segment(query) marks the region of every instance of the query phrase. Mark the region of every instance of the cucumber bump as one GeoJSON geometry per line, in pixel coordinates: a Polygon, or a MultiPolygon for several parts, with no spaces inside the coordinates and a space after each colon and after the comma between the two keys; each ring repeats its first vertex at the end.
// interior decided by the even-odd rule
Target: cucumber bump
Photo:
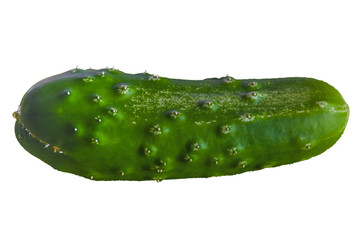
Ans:
{"type": "Polygon", "coordinates": [[[75,174],[94,180],[156,180],[220,176],[230,175],[293,163],[311,158],[330,148],[341,136],[346,126],[349,115],[349,107],[337,90],[325,82],[310,78],[295,77],[291,78],[238,80],[229,76],[199,80],[189,80],[171,79],[145,73],[129,74],[113,69],[88,70],[74,69],[40,81],[28,90],[24,96],[17,111],[12,115],[16,118],[15,131],[18,142],[31,154],[58,170],[75,174]]]}

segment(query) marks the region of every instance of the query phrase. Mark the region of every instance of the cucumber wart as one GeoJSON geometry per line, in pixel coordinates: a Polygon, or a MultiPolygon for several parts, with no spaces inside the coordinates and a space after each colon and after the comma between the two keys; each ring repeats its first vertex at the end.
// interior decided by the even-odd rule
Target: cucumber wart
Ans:
{"type": "Polygon", "coordinates": [[[17,140],[30,153],[58,170],[75,174],[94,180],[156,180],[205,177],[230,175],[288,164],[308,159],[323,152],[332,146],[341,137],[350,115],[348,106],[338,91],[327,83],[316,79],[297,77],[290,78],[237,80],[229,76],[199,80],[189,80],[171,79],[146,73],[129,74],[113,69],[88,70],[75,69],[42,80],[29,89],[24,96],[18,109],[13,115],[16,119],[15,130],[17,140]]]}

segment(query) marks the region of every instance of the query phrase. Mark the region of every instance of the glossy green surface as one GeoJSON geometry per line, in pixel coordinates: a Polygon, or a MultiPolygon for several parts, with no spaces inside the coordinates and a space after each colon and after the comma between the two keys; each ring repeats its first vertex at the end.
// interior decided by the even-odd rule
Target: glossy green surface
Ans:
{"type": "Polygon", "coordinates": [[[156,180],[229,175],[292,163],[310,158],[321,153],[333,145],[344,131],[349,115],[349,108],[337,90],[323,81],[307,78],[235,80],[229,76],[195,81],[163,78],[145,73],[137,74],[127,74],[114,69],[84,70],[76,69],[43,80],[32,87],[23,97],[19,109],[14,115],[17,119],[15,129],[17,139],[26,150],[58,170],[73,173],[93,180],[156,180]]]}

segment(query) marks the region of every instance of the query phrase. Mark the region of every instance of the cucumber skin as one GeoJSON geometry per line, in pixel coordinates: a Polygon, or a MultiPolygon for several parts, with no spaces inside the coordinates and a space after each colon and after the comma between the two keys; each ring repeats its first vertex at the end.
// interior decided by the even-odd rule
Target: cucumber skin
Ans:
{"type": "Polygon", "coordinates": [[[301,161],[320,154],[332,146],[341,137],[350,115],[348,106],[338,91],[324,81],[308,78],[254,79],[238,80],[229,77],[195,80],[184,80],[164,78],[145,73],[135,74],[128,74],[112,69],[89,70],[74,69],[69,71],[43,80],[34,85],[24,96],[18,110],[13,114],[16,118],[15,131],[19,143],[30,153],[58,170],[75,174],[94,180],[157,180],[232,175],[301,161]]]}

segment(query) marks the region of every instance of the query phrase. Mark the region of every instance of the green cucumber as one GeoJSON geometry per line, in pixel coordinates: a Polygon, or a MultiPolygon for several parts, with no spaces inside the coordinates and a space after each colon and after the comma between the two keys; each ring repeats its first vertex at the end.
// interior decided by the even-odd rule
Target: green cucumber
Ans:
{"type": "Polygon", "coordinates": [[[30,153],[58,170],[75,174],[94,180],[156,180],[205,177],[230,175],[288,164],[308,159],[323,152],[334,144],[342,134],[349,118],[349,107],[337,90],[325,82],[310,78],[295,77],[291,78],[237,80],[229,76],[199,80],[184,80],[161,77],[145,73],[129,74],[113,69],[88,70],[75,69],[42,80],[30,88],[24,96],[18,109],[13,115],[16,119],[15,130],[17,140],[30,153]]]}

